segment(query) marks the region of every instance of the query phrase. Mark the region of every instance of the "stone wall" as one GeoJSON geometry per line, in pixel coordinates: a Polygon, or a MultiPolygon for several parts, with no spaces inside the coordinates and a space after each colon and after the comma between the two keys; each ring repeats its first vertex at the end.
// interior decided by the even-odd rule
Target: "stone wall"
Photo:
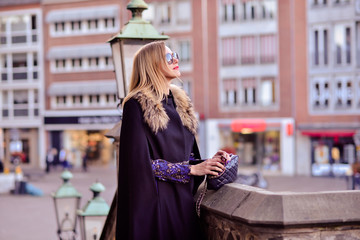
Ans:
{"type": "Polygon", "coordinates": [[[237,239],[246,240],[269,239],[275,240],[286,239],[296,240],[305,239],[330,239],[334,240],[347,239],[360,239],[360,191],[344,191],[309,193],[300,193],[286,192],[276,193],[236,183],[232,183],[224,186],[219,191],[209,191],[203,201],[201,207],[201,220],[205,231],[209,239],[237,239]]]}

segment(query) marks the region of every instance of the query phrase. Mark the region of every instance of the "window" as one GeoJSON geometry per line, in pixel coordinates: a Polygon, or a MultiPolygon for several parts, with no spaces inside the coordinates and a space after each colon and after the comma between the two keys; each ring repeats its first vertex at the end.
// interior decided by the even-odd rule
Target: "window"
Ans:
{"type": "Polygon", "coordinates": [[[106,102],[109,103],[116,103],[117,99],[116,94],[106,94],[106,102]]]}
{"type": "Polygon", "coordinates": [[[324,50],[324,65],[328,65],[328,32],[329,31],[325,30],[323,32],[324,50]]]}
{"type": "Polygon", "coordinates": [[[227,79],[223,81],[224,97],[224,105],[230,106],[232,105],[236,105],[238,101],[237,100],[237,94],[236,79],[227,79]]]}
{"type": "Polygon", "coordinates": [[[171,6],[169,4],[165,3],[164,3],[159,6],[160,12],[160,20],[161,24],[169,24],[171,21],[171,6]]]}
{"type": "Polygon", "coordinates": [[[0,18],[0,44],[5,45],[6,45],[7,41],[6,34],[6,24],[7,18],[0,18]]]}
{"type": "Polygon", "coordinates": [[[222,41],[222,63],[224,66],[229,65],[235,65],[236,63],[237,53],[239,52],[238,47],[238,42],[237,38],[233,37],[229,37],[231,38],[224,38],[220,41],[222,41]]]}
{"type": "Polygon", "coordinates": [[[327,5],[327,0],[313,0],[313,5],[316,6],[323,5],[327,5]]]}
{"type": "Polygon", "coordinates": [[[54,24],[55,28],[55,32],[64,32],[65,30],[65,22],[57,22],[54,24]]]}
{"type": "Polygon", "coordinates": [[[256,79],[254,78],[244,78],[246,79],[242,79],[243,98],[243,99],[242,103],[245,105],[252,105],[256,104],[256,79]]]}
{"type": "Polygon", "coordinates": [[[9,115],[9,96],[8,91],[3,91],[2,94],[2,116],[4,117],[8,117],[9,115]]]}
{"type": "MultiPolygon", "coordinates": [[[[257,6],[260,7],[262,6],[258,5],[258,1],[254,1],[242,0],[243,4],[242,2],[242,19],[245,20],[254,20],[258,18],[257,13],[257,6]]],[[[273,0],[268,0],[263,2],[265,9],[268,5],[268,3],[269,3],[273,0]]],[[[266,9],[265,10],[266,12],[266,9]]]]}
{"type": "Polygon", "coordinates": [[[71,30],[74,31],[80,31],[81,29],[81,23],[82,25],[81,21],[71,21],[71,30]]]}
{"type": "Polygon", "coordinates": [[[191,5],[190,1],[176,1],[177,7],[176,6],[177,12],[176,18],[177,24],[189,24],[191,20],[192,13],[191,9],[191,5]]]}
{"type": "Polygon", "coordinates": [[[56,96],[56,104],[59,106],[65,106],[67,102],[67,97],[65,96],[56,96]]]}
{"type": "Polygon", "coordinates": [[[324,66],[328,65],[329,61],[329,43],[328,26],[320,25],[315,27],[312,31],[310,38],[310,42],[313,42],[310,46],[311,50],[311,65],[314,66],[324,66]]]}
{"type": "Polygon", "coordinates": [[[96,30],[98,27],[98,20],[96,19],[94,20],[88,20],[87,22],[87,26],[89,30],[96,30]]]}
{"type": "Polygon", "coordinates": [[[100,102],[100,95],[91,95],[90,94],[89,99],[90,104],[99,104],[100,102]]]}
{"type": "Polygon", "coordinates": [[[105,59],[105,65],[109,67],[112,67],[113,66],[112,57],[105,56],[107,57],[103,58],[105,59]]]}
{"type": "Polygon", "coordinates": [[[226,22],[232,22],[236,20],[236,9],[235,0],[222,0],[223,16],[223,21],[226,22]]]}
{"type": "Polygon", "coordinates": [[[12,57],[13,63],[12,61],[13,69],[13,80],[25,80],[28,78],[27,73],[27,65],[28,67],[27,60],[27,54],[25,53],[16,53],[18,54],[13,54],[12,57]]]}
{"type": "Polygon", "coordinates": [[[315,48],[314,63],[315,65],[319,65],[319,35],[317,29],[314,33],[314,39],[315,43],[314,41],[315,48]]]}
{"type": "Polygon", "coordinates": [[[78,59],[72,59],[71,58],[72,66],[74,69],[81,68],[82,64],[82,59],[80,58],[78,59]]]}
{"type": "Polygon", "coordinates": [[[312,88],[313,96],[313,104],[314,108],[321,109],[325,109],[329,107],[330,88],[329,85],[328,81],[325,79],[319,79],[314,82],[313,89],[312,88]]]}
{"type": "Polygon", "coordinates": [[[26,90],[14,90],[13,95],[13,96],[14,116],[17,117],[28,116],[28,91],[26,90]]]}
{"type": "Polygon", "coordinates": [[[255,62],[256,50],[255,37],[253,36],[248,36],[244,37],[241,37],[241,64],[254,64],[255,62]]]}
{"type": "Polygon", "coordinates": [[[75,106],[82,105],[83,101],[83,96],[81,95],[76,95],[72,96],[72,104],[75,106]]]}
{"type": "Polygon", "coordinates": [[[335,104],[337,108],[349,108],[352,106],[353,98],[352,82],[350,80],[346,80],[342,79],[343,80],[338,79],[336,83],[335,94],[335,104]]]}
{"type": "Polygon", "coordinates": [[[66,65],[66,60],[64,59],[56,59],[55,61],[55,65],[56,69],[65,69],[66,65]]]}
{"type": "Polygon", "coordinates": [[[99,65],[99,57],[94,57],[96,58],[88,58],[88,62],[90,67],[97,68],[99,65]]]}
{"type": "Polygon", "coordinates": [[[7,67],[7,56],[6,54],[2,54],[1,56],[0,54],[0,61],[1,67],[0,69],[1,73],[1,77],[0,75],[1,79],[0,80],[4,82],[8,80],[7,67]]]}
{"type": "Polygon", "coordinates": [[[261,99],[261,103],[263,106],[267,106],[275,104],[275,83],[274,78],[263,78],[261,81],[261,87],[260,85],[261,93],[260,97],[261,99]]]}
{"type": "Polygon", "coordinates": [[[39,116],[39,92],[36,88],[34,91],[34,115],[35,116],[39,116]]]}
{"type": "Polygon", "coordinates": [[[264,35],[260,36],[260,62],[263,63],[273,63],[275,62],[277,50],[276,49],[276,40],[275,35],[271,34],[272,35],[264,35]]]}
{"type": "Polygon", "coordinates": [[[350,2],[350,0],[334,0],[334,5],[347,4],[351,3],[350,2]]]}
{"type": "Polygon", "coordinates": [[[334,29],[334,35],[336,51],[336,64],[341,65],[351,64],[351,28],[344,25],[336,25],[334,29]]]}
{"type": "Polygon", "coordinates": [[[62,59],[56,59],[52,61],[51,67],[51,71],[56,72],[65,72],[70,71],[74,72],[79,71],[93,71],[101,69],[105,68],[104,67],[108,68],[112,68],[113,66],[112,57],[106,56],[102,57],[96,57],[84,58],[62,59]]]}
{"type": "Polygon", "coordinates": [[[348,26],[345,30],[346,35],[345,46],[346,63],[349,64],[351,63],[351,32],[349,27],[348,26]]]}
{"type": "Polygon", "coordinates": [[[357,67],[360,67],[360,22],[358,22],[360,21],[356,22],[356,36],[355,34],[356,38],[356,55],[357,67]]]}
{"type": "Polygon", "coordinates": [[[114,28],[115,26],[115,18],[105,18],[104,20],[105,28],[114,28]]]}
{"type": "MultiPolygon", "coordinates": [[[[266,0],[264,1],[260,1],[260,5],[261,9],[259,9],[261,13],[261,18],[264,19],[273,19],[275,17],[276,9],[277,9],[276,5],[276,1],[272,0],[266,0]]],[[[259,15],[260,17],[260,14],[259,15]]]]}
{"type": "Polygon", "coordinates": [[[185,63],[190,61],[191,59],[191,55],[190,57],[191,52],[190,45],[190,41],[188,40],[182,40],[184,41],[179,41],[179,53],[180,61],[185,63]]]}
{"type": "Polygon", "coordinates": [[[26,53],[21,53],[19,54],[13,54],[13,65],[12,63],[13,68],[16,68],[27,67],[27,58],[26,53]]]}
{"type": "Polygon", "coordinates": [[[36,15],[32,15],[31,18],[31,28],[32,30],[36,30],[37,28],[37,20],[36,15]]]}

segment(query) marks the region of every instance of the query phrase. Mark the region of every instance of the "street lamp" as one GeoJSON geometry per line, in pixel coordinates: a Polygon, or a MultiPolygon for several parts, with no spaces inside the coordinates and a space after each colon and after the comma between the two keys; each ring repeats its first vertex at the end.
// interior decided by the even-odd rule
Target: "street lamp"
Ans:
{"type": "Polygon", "coordinates": [[[105,190],[105,187],[101,183],[97,182],[90,187],[90,189],[93,193],[93,198],[86,204],[82,210],[78,210],[78,215],[80,219],[80,228],[81,232],[82,240],[98,240],[100,237],[106,218],[109,212],[110,208],[103,198],[99,196],[101,192],[105,190]]]}
{"type": "Polygon", "coordinates": [[[108,40],[111,46],[116,77],[118,97],[121,101],[127,94],[127,89],[131,72],[133,57],[136,52],[144,45],[150,42],[158,40],[166,40],[170,37],[162,34],[159,34],[151,24],[151,23],[142,19],[142,12],[148,8],[148,5],[142,0],[131,0],[126,8],[132,12],[132,19],[124,26],[120,32],[108,40]]]}
{"type": "Polygon", "coordinates": [[[57,232],[60,240],[62,239],[62,233],[67,232],[72,234],[75,240],[76,228],[76,219],[77,221],[76,211],[79,209],[80,203],[81,194],[73,187],[69,181],[73,177],[72,173],[66,170],[61,174],[61,178],[63,179],[63,183],[58,190],[54,193],[52,195],[54,202],[57,221],[58,228],[57,232]]]}

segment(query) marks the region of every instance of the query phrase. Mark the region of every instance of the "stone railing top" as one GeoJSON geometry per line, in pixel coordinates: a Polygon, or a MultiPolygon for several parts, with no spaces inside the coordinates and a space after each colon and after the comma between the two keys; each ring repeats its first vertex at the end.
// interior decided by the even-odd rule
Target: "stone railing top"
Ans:
{"type": "Polygon", "coordinates": [[[226,218],[254,225],[276,225],[280,226],[309,225],[339,224],[360,222],[360,191],[340,191],[307,193],[281,192],[272,192],[258,188],[236,183],[232,183],[224,186],[217,191],[208,191],[202,203],[202,208],[207,211],[213,212],[226,218]]]}

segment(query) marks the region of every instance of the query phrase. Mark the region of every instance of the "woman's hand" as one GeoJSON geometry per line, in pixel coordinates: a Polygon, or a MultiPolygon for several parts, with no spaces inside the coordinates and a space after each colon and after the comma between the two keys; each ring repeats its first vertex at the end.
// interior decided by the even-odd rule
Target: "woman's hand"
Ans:
{"type": "Polygon", "coordinates": [[[192,165],[190,169],[190,175],[201,176],[206,175],[208,174],[217,176],[220,172],[222,172],[225,168],[224,164],[222,164],[223,161],[220,156],[215,155],[214,157],[205,161],[201,163],[196,165],[192,165]]]}
{"type": "Polygon", "coordinates": [[[226,152],[222,150],[218,150],[218,151],[213,157],[213,158],[217,157],[221,159],[222,159],[224,164],[229,160],[230,160],[230,154],[229,154],[226,152]]]}

